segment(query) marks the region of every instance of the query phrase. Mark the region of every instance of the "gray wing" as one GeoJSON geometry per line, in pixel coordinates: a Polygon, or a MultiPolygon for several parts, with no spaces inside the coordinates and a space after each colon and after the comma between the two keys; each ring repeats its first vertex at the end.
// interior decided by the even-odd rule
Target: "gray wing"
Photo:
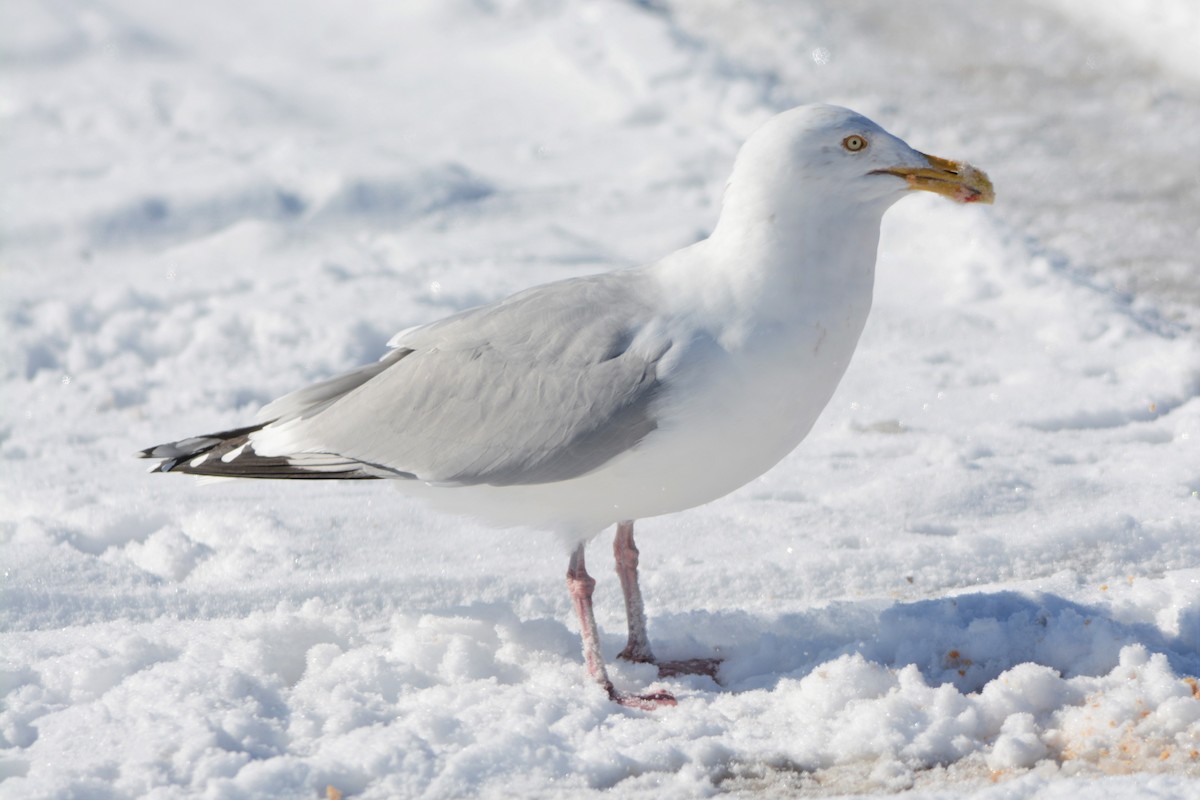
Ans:
{"type": "Polygon", "coordinates": [[[284,458],[325,454],[368,466],[382,473],[440,483],[511,485],[559,481],[585,474],[637,444],[656,427],[653,403],[659,391],[658,362],[672,343],[655,332],[649,282],[639,271],[626,271],[554,283],[402,333],[391,342],[395,349],[381,362],[287,396],[263,410],[279,418],[250,434],[249,456],[284,458]]]}

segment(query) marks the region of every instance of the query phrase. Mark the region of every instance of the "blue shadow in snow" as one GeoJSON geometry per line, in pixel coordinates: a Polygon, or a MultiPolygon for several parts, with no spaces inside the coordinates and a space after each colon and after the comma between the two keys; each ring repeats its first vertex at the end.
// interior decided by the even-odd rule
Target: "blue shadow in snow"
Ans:
{"type": "Polygon", "coordinates": [[[724,659],[719,678],[726,688],[736,691],[771,688],[784,678],[799,679],[821,664],[851,653],[895,669],[914,664],[930,685],[952,684],[961,692],[974,692],[1016,665],[1030,662],[1052,668],[1065,677],[1106,675],[1117,665],[1122,647],[1140,644],[1153,653],[1163,653],[1177,674],[1200,674],[1200,603],[1181,611],[1178,635],[1168,635],[1150,622],[1117,620],[1106,609],[1077,603],[1051,593],[1030,594],[1002,591],[901,603],[845,602],[768,619],[743,612],[699,612],[654,617],[651,634],[659,658],[693,658],[719,654],[724,659]]]}

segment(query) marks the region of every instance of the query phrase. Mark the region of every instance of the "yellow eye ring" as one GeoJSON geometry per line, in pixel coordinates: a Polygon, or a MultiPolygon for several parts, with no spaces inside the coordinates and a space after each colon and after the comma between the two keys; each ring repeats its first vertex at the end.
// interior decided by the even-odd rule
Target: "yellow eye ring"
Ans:
{"type": "Polygon", "coordinates": [[[844,148],[850,152],[859,152],[865,149],[868,145],[867,139],[859,135],[850,135],[845,138],[842,143],[844,148]]]}

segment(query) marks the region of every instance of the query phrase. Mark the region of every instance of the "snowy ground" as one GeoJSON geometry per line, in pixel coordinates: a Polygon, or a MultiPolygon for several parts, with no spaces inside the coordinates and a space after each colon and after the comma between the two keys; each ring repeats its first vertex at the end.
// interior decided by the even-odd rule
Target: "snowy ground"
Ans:
{"type": "MultiPolygon", "coordinates": [[[[1195,153],[1200,147],[1200,13],[1189,0],[978,4],[869,2],[439,2],[288,5],[247,0],[186,4],[12,0],[0,7],[0,399],[0,797],[322,797],[330,785],[349,797],[742,797],[899,792],[925,797],[1200,797],[1200,281],[1195,153]],[[713,505],[638,525],[653,642],[662,657],[722,655],[721,685],[704,678],[665,680],[680,706],[650,714],[617,707],[586,683],[563,580],[566,558],[549,537],[438,515],[382,485],[197,484],[145,473],[131,453],[158,441],[240,424],[275,395],[378,356],[391,332],[550,279],[643,262],[705,235],[733,154],[746,133],[776,110],[815,99],[851,105],[928,152],[976,161],[997,183],[997,206],[963,209],[930,197],[906,199],[885,219],[875,308],[856,359],[819,426],[797,452],[765,477],[713,505]]],[[[607,536],[593,547],[599,617],[609,658],[622,645],[620,597],[606,563],[607,536]]],[[[632,689],[657,683],[646,667],[616,665],[615,680],[632,689]]]]}

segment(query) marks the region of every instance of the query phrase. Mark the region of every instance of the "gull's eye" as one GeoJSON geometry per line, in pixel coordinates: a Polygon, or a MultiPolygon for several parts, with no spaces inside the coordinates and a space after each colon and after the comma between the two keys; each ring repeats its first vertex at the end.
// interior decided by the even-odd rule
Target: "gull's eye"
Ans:
{"type": "Polygon", "coordinates": [[[850,135],[845,138],[842,143],[844,148],[850,152],[858,152],[866,149],[868,143],[865,137],[858,135],[850,135]]]}

